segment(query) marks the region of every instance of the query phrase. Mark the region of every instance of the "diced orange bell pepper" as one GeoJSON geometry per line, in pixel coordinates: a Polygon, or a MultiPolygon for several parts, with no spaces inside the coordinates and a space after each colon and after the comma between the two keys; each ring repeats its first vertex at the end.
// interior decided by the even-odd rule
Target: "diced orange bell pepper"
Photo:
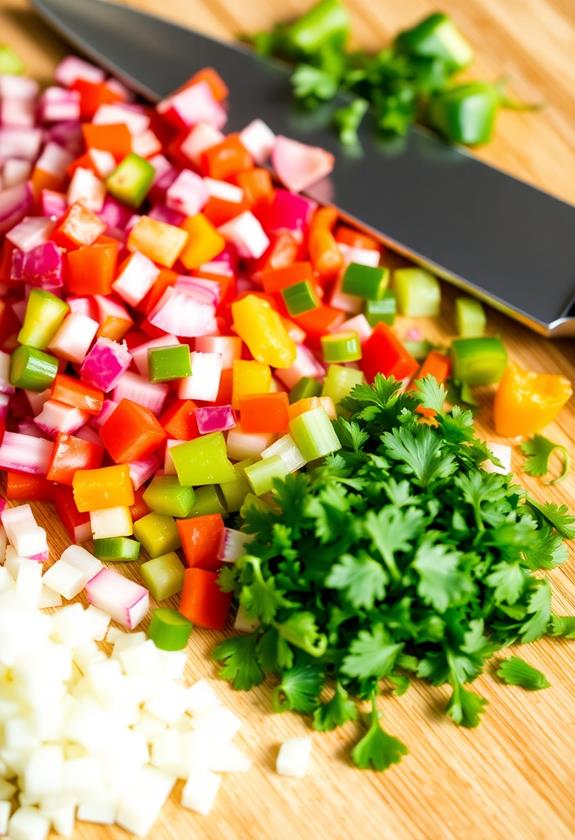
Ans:
{"type": "Polygon", "coordinates": [[[216,70],[211,67],[205,67],[195,73],[191,78],[183,87],[188,87],[201,81],[206,82],[209,86],[213,96],[217,101],[221,102],[227,99],[229,94],[229,90],[225,82],[216,70]]]}
{"type": "Polygon", "coordinates": [[[216,571],[222,566],[220,554],[224,537],[224,522],[220,514],[211,514],[209,515],[197,516],[186,519],[178,519],[176,522],[182,545],[185,561],[188,567],[216,571]]]}
{"type": "Polygon", "coordinates": [[[228,368],[221,371],[218,393],[214,402],[215,405],[229,405],[232,403],[233,387],[233,368],[228,368]]]}
{"type": "Polygon", "coordinates": [[[254,164],[250,154],[241,141],[238,134],[229,134],[225,139],[205,150],[200,157],[202,171],[206,175],[217,180],[225,180],[239,173],[253,168],[254,164]]]}
{"type": "Polygon", "coordinates": [[[248,396],[241,398],[239,404],[242,430],[247,434],[272,433],[284,433],[287,429],[289,418],[288,413],[289,401],[285,392],[248,396]]]}
{"type": "Polygon", "coordinates": [[[75,407],[89,414],[94,415],[99,414],[102,408],[104,400],[104,394],[101,390],[66,374],[58,373],[53,382],[51,392],[51,398],[58,401],[75,407]]]}
{"type": "Polygon", "coordinates": [[[78,510],[81,513],[113,507],[130,507],[134,502],[134,492],[127,463],[90,470],[77,470],[74,475],[72,483],[75,503],[78,510]]]}
{"type": "Polygon", "coordinates": [[[345,321],[346,314],[339,309],[323,304],[321,306],[297,316],[293,316],[293,321],[305,331],[311,344],[319,344],[321,337],[345,321]]]}
{"type": "Polygon", "coordinates": [[[253,169],[241,172],[236,176],[236,181],[239,187],[243,189],[245,201],[252,207],[270,199],[272,197],[274,189],[271,174],[267,169],[258,168],[253,169]]]}
{"type": "Polygon", "coordinates": [[[379,251],[381,247],[374,238],[355,229],[344,225],[339,225],[335,232],[335,238],[337,242],[347,245],[351,247],[360,248],[368,250],[375,250],[379,251]]]}
{"type": "Polygon", "coordinates": [[[221,252],[225,246],[225,240],[210,221],[200,212],[194,216],[186,218],[180,227],[188,234],[187,242],[180,256],[180,260],[188,270],[197,268],[204,263],[209,262],[221,252]]]}
{"type": "Polygon", "coordinates": [[[140,311],[146,314],[150,313],[159,301],[167,288],[174,286],[178,278],[178,274],[170,269],[161,269],[152,287],[148,293],[138,305],[136,308],[140,311]]]}
{"type": "Polygon", "coordinates": [[[66,281],[69,292],[79,295],[110,294],[116,275],[116,266],[119,249],[119,242],[98,242],[91,245],[83,246],[67,254],[66,263],[67,267],[66,281]]]}
{"type": "Polygon", "coordinates": [[[263,287],[266,292],[272,294],[280,292],[291,285],[301,282],[309,282],[315,286],[316,279],[311,262],[294,262],[287,266],[273,269],[271,268],[264,270],[261,275],[263,287]]]}
{"type": "Polygon", "coordinates": [[[499,435],[511,437],[518,436],[529,436],[540,431],[553,421],[572,395],[573,389],[569,380],[562,375],[541,373],[525,370],[514,364],[508,364],[497,390],[493,406],[495,430],[499,435]]]}
{"type": "Polygon", "coordinates": [[[126,247],[131,251],[139,251],[161,266],[171,268],[185,248],[189,237],[187,231],[180,228],[151,218],[147,216],[142,216],[130,231],[126,247]]]}
{"type": "Polygon", "coordinates": [[[35,166],[32,172],[31,179],[32,188],[35,196],[38,198],[44,189],[53,191],[58,190],[63,186],[65,180],[65,176],[55,174],[44,170],[37,166],[35,166]]]}
{"type": "Polygon", "coordinates": [[[47,479],[61,484],[72,485],[74,475],[77,470],[90,469],[96,469],[100,467],[104,454],[104,449],[99,444],[63,433],[57,433],[47,473],[47,479]]]}
{"type": "Polygon", "coordinates": [[[221,591],[217,582],[218,573],[197,568],[189,568],[184,573],[184,581],[179,610],[192,623],[201,627],[218,630],[224,629],[231,604],[232,595],[221,591]]]}
{"type": "Polygon", "coordinates": [[[190,400],[177,401],[170,406],[161,416],[159,420],[166,433],[170,438],[182,441],[186,441],[194,439],[198,437],[199,433],[195,416],[196,406],[194,402],[190,400]]]}
{"type": "Polygon", "coordinates": [[[216,228],[221,226],[250,208],[249,203],[244,200],[237,202],[231,201],[212,195],[202,209],[202,213],[209,222],[216,228]]]}
{"type": "Polygon", "coordinates": [[[60,220],[51,237],[56,244],[67,249],[71,249],[91,245],[106,231],[106,225],[95,213],[78,202],[72,204],[60,220]]]}
{"type": "Polygon", "coordinates": [[[121,160],[131,152],[132,148],[131,134],[126,125],[122,123],[116,124],[100,124],[86,123],[82,125],[82,131],[85,143],[88,148],[94,148],[109,151],[117,161],[121,160]]]}
{"type": "Polygon", "coordinates": [[[338,211],[332,207],[322,207],[316,211],[311,222],[308,240],[308,248],[311,261],[315,270],[323,281],[327,281],[335,276],[343,266],[343,258],[332,232],[338,217],[338,211]]]}
{"type": "Polygon", "coordinates": [[[301,414],[319,407],[323,408],[331,419],[336,419],[336,410],[332,398],[327,396],[311,397],[303,398],[289,405],[288,410],[289,419],[290,421],[301,414]]]}
{"type": "Polygon", "coordinates": [[[163,442],[166,438],[166,432],[154,415],[149,409],[125,398],[121,401],[113,412],[100,427],[100,437],[106,449],[116,463],[127,463],[145,458],[152,454],[163,442]]]}
{"type": "Polygon", "coordinates": [[[6,470],[6,498],[12,500],[29,501],[45,501],[50,502],[54,501],[55,485],[47,477],[29,474],[14,470],[6,470]]]}

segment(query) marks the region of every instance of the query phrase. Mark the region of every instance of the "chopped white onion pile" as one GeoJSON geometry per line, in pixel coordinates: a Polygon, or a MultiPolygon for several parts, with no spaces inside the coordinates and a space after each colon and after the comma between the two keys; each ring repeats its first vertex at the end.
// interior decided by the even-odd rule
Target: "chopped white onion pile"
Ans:
{"type": "MultiPolygon", "coordinates": [[[[0,545],[0,586],[0,835],[7,832],[12,840],[46,840],[50,829],[63,836],[72,837],[75,819],[102,824],[117,824],[138,835],[148,834],[178,778],[186,780],[181,799],[183,806],[206,815],[213,804],[221,779],[218,773],[246,771],[250,762],[232,741],[241,723],[233,712],[222,705],[208,682],[203,679],[190,686],[183,681],[186,653],[160,651],[143,632],[128,633],[109,626],[110,615],[93,605],[73,603],[46,614],[40,607],[56,606],[73,592],[109,571],[95,558],[79,546],[70,546],[43,577],[41,562],[17,556],[13,547],[0,545]],[[104,639],[113,645],[110,655],[101,643],[104,639]],[[50,589],[42,582],[50,577],[50,589]]],[[[114,591],[114,580],[104,594],[114,591]]],[[[28,528],[38,527],[28,519],[28,528]]]]}

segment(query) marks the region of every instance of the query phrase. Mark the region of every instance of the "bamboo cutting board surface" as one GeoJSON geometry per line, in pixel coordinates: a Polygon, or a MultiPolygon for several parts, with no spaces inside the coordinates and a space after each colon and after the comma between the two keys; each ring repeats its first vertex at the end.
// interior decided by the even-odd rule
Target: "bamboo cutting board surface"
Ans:
{"type": "MultiPolygon", "coordinates": [[[[208,840],[315,840],[319,837],[401,840],[569,840],[575,837],[575,797],[573,791],[573,748],[575,732],[575,644],[546,639],[521,649],[521,655],[546,673],[553,687],[534,694],[498,683],[492,667],[475,685],[489,702],[481,727],[471,731],[458,728],[442,714],[448,691],[416,683],[403,698],[386,697],[382,702],[386,729],[406,742],[411,752],[400,764],[382,774],[354,770],[345,756],[360,734],[359,724],[350,724],[332,735],[314,733],[311,768],[305,781],[279,778],[273,770],[278,745],[287,737],[311,733],[304,720],[292,714],[275,715],[270,712],[268,688],[237,694],[222,683],[215,685],[222,698],[245,721],[238,741],[254,763],[248,774],[225,777],[215,807],[209,817],[194,816],[177,805],[179,787],[150,834],[156,840],[186,840],[193,837],[208,840]]],[[[547,108],[539,114],[504,113],[500,118],[495,140],[478,154],[485,160],[575,203],[575,14],[572,0],[443,0],[438,5],[454,16],[477,51],[473,74],[487,79],[509,74],[512,94],[530,101],[545,101],[547,108]]],[[[162,14],[221,38],[270,27],[278,18],[295,15],[309,5],[309,0],[194,0],[130,0],[143,10],[162,14]]],[[[55,62],[67,49],[27,10],[24,0],[0,0],[0,40],[12,44],[26,60],[30,73],[47,81],[55,62]]],[[[431,0],[380,0],[348,0],[356,44],[376,50],[396,31],[437,7],[431,0]]],[[[561,373],[575,381],[574,341],[548,342],[495,312],[489,312],[490,332],[503,334],[512,359],[529,368],[561,373]]],[[[207,656],[218,635],[195,630],[189,646],[189,677],[215,677],[217,672],[207,656]]],[[[536,497],[574,505],[575,493],[573,473],[558,487],[550,487],[521,473],[521,455],[514,451],[516,475],[536,497]]],[[[571,548],[569,563],[552,573],[556,611],[566,613],[575,611],[575,556],[571,548]]],[[[546,433],[575,453],[575,400],[546,433]]],[[[447,338],[453,333],[452,292],[445,288],[442,320],[419,325],[430,338],[447,338]]],[[[78,823],[76,836],[85,840],[121,840],[126,832],[78,823]]],[[[55,555],[68,543],[48,507],[38,513],[49,533],[55,555]]],[[[490,394],[485,394],[482,433],[495,440],[490,424],[490,394]]]]}

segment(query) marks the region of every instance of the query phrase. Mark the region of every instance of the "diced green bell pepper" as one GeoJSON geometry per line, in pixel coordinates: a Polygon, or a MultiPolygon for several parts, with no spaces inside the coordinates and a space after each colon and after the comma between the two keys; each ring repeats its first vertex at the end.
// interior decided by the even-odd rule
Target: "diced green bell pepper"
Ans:
{"type": "Polygon", "coordinates": [[[174,518],[154,512],[150,512],[134,522],[134,535],[151,558],[157,557],[180,548],[181,544],[179,533],[174,518]]]}
{"type": "Polygon", "coordinates": [[[376,267],[355,263],[350,263],[347,267],[344,273],[342,283],[342,291],[346,294],[358,296],[367,300],[380,300],[384,294],[389,282],[390,273],[388,268],[382,267],[376,267]]]}
{"type": "Polygon", "coordinates": [[[235,479],[235,472],[232,465],[227,456],[226,444],[224,436],[221,432],[214,432],[186,442],[171,448],[170,454],[176,470],[180,484],[187,486],[197,486],[213,484],[218,484],[235,479]]]}
{"type": "Polygon", "coordinates": [[[487,143],[493,134],[497,113],[501,103],[501,94],[495,85],[486,82],[472,81],[433,94],[430,99],[428,113],[430,125],[452,142],[473,146],[487,143]]]}
{"type": "Polygon", "coordinates": [[[155,169],[149,161],[133,153],[129,153],[112,172],[106,180],[106,186],[109,193],[122,202],[137,209],[146,197],[153,183],[155,176],[155,169]]]}
{"type": "Polygon", "coordinates": [[[233,481],[221,483],[219,486],[226,505],[227,511],[231,513],[239,511],[247,494],[250,492],[250,487],[245,474],[245,468],[255,462],[253,458],[248,458],[233,464],[236,476],[233,481]]]}
{"type": "Polygon", "coordinates": [[[186,344],[181,344],[173,346],[161,348],[152,348],[148,351],[149,367],[149,377],[151,382],[164,382],[186,377],[191,375],[191,359],[189,346],[186,344]]]}
{"type": "Polygon", "coordinates": [[[316,308],[320,305],[320,301],[314,289],[309,281],[303,281],[293,284],[282,290],[281,294],[286,307],[290,316],[296,316],[312,310],[316,308]]]}
{"type": "Polygon", "coordinates": [[[462,297],[458,297],[455,302],[455,310],[456,326],[459,336],[464,338],[479,337],[484,336],[486,325],[486,316],[485,311],[481,303],[476,298],[462,297]]]}
{"type": "Polygon", "coordinates": [[[289,393],[289,404],[296,402],[301,399],[317,396],[319,396],[321,392],[321,383],[316,379],[309,377],[302,377],[291,390],[289,393]]]}
{"type": "Polygon", "coordinates": [[[17,338],[19,343],[43,350],[48,345],[69,311],[68,304],[50,292],[39,288],[33,288],[29,295],[24,316],[23,324],[17,338]]]}
{"type": "Polygon", "coordinates": [[[140,553],[140,544],[138,541],[124,537],[112,537],[106,538],[94,539],[93,546],[95,556],[101,560],[108,562],[130,562],[138,560],[140,553]]]}
{"type": "Polygon", "coordinates": [[[368,322],[372,327],[381,322],[391,325],[394,325],[397,309],[397,302],[395,293],[388,288],[380,300],[366,300],[364,312],[368,322]]]}
{"type": "Polygon", "coordinates": [[[224,516],[228,513],[218,486],[214,485],[200,486],[195,491],[195,500],[189,515],[191,517],[212,514],[220,514],[224,516]]]}
{"type": "Polygon", "coordinates": [[[58,360],[53,356],[35,348],[22,345],[12,353],[10,363],[10,383],[16,387],[36,392],[40,392],[50,387],[58,372],[58,360]]]}
{"type": "Polygon", "coordinates": [[[326,363],[333,363],[357,361],[361,359],[362,353],[358,333],[351,331],[347,332],[335,333],[322,336],[321,343],[323,358],[326,363]]]}
{"type": "Polygon", "coordinates": [[[150,509],[157,513],[182,518],[189,516],[195,501],[195,492],[190,486],[181,486],[176,476],[168,475],[155,476],[143,494],[143,500],[150,509]]]}
{"type": "Polygon", "coordinates": [[[434,317],[439,314],[441,301],[441,290],[439,282],[436,277],[426,270],[419,268],[404,268],[394,271],[393,280],[399,310],[402,315],[410,317],[434,317]]]}
{"type": "Polygon", "coordinates": [[[469,65],[474,57],[472,48],[459,31],[452,20],[445,13],[433,13],[411,28],[400,33],[394,42],[401,50],[412,55],[438,59],[445,63],[451,71],[459,70],[469,65]]]}
{"type": "Polygon", "coordinates": [[[322,396],[330,397],[336,408],[346,396],[347,397],[355,386],[364,382],[363,373],[359,370],[349,367],[347,368],[341,365],[331,364],[328,368],[321,392],[322,396]]]}
{"type": "Polygon", "coordinates": [[[293,23],[285,29],[283,39],[287,48],[291,51],[313,55],[327,45],[338,47],[342,48],[348,36],[349,24],[348,15],[340,0],[320,0],[320,2],[313,6],[293,23]]]}
{"type": "Polygon", "coordinates": [[[460,338],[453,341],[451,346],[452,372],[453,379],[470,387],[494,384],[500,381],[507,364],[507,353],[503,342],[498,337],[481,337],[479,338],[460,338]]]}
{"type": "Polygon", "coordinates": [[[23,62],[20,58],[8,45],[2,44],[0,47],[0,75],[20,75],[24,74],[25,66],[23,62]]]}

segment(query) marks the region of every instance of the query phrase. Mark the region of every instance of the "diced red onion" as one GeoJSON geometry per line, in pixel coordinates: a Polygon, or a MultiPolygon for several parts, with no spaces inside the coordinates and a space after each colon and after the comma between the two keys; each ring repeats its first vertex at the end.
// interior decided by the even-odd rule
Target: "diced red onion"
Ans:
{"type": "Polygon", "coordinates": [[[34,100],[38,94],[39,88],[38,82],[32,79],[21,76],[5,74],[0,74],[0,98],[8,99],[34,100]]]}
{"type": "Polygon", "coordinates": [[[275,145],[276,136],[263,120],[259,119],[255,119],[250,123],[241,131],[239,136],[241,141],[245,147],[250,153],[255,162],[260,165],[268,159],[275,145]]]}
{"type": "Polygon", "coordinates": [[[123,373],[128,369],[132,357],[124,344],[120,344],[109,339],[100,337],[86,356],[80,370],[80,375],[83,380],[106,392],[112,390],[118,382],[123,373]]]}
{"type": "Polygon", "coordinates": [[[269,240],[259,220],[249,211],[245,211],[220,227],[219,232],[228,242],[232,242],[237,248],[239,256],[245,258],[258,258],[263,254],[269,245],[269,240]]]}
{"type": "Polygon", "coordinates": [[[185,219],[186,215],[176,210],[172,209],[161,203],[155,203],[148,214],[149,217],[157,220],[177,227],[180,226],[185,219]]]}
{"type": "Polygon", "coordinates": [[[329,300],[329,305],[345,312],[353,315],[361,313],[363,306],[363,299],[356,295],[347,294],[342,291],[343,279],[343,274],[341,274],[336,281],[333,287],[329,300]]]}
{"type": "Polygon", "coordinates": [[[216,281],[205,278],[193,277],[185,275],[179,275],[175,283],[174,288],[179,291],[183,291],[193,296],[196,301],[216,306],[219,303],[221,294],[221,285],[216,281]]]}
{"type": "Polygon", "coordinates": [[[74,406],[70,406],[56,400],[48,399],[44,404],[41,411],[35,418],[35,422],[38,427],[49,435],[54,435],[58,432],[72,434],[84,425],[89,420],[89,415],[74,406]]]}
{"type": "Polygon", "coordinates": [[[169,208],[185,214],[187,216],[192,216],[197,214],[206,203],[209,197],[208,192],[203,178],[190,170],[185,169],[180,171],[177,176],[166,191],[166,204],[169,208]]]}
{"type": "Polygon", "coordinates": [[[301,240],[317,207],[316,202],[303,196],[292,193],[282,189],[277,189],[265,213],[265,220],[266,230],[270,233],[290,232],[297,238],[301,240]]]}
{"type": "Polygon", "coordinates": [[[114,318],[125,321],[127,325],[126,330],[133,324],[133,320],[127,309],[121,303],[110,296],[98,295],[94,295],[94,301],[96,305],[99,323],[103,325],[108,318],[114,318]]]}
{"type": "Polygon", "coordinates": [[[149,594],[147,589],[131,580],[108,568],[104,568],[86,584],[86,593],[89,602],[109,615],[116,621],[131,630],[140,623],[148,611],[149,605],[149,594]]]}
{"type": "Polygon", "coordinates": [[[11,266],[11,279],[20,282],[46,289],[56,289],[63,286],[63,259],[61,250],[54,242],[48,241],[32,247],[29,251],[16,250],[12,251],[11,266]]]}
{"type": "Polygon", "coordinates": [[[36,163],[37,168],[48,174],[64,179],[66,175],[66,170],[73,160],[73,156],[68,151],[58,144],[54,142],[48,142],[45,146],[41,154],[36,163]]]}
{"type": "Polygon", "coordinates": [[[222,368],[222,357],[217,353],[205,353],[194,351],[191,355],[191,361],[192,375],[179,380],[178,395],[179,399],[188,399],[214,402],[218,394],[222,368]]]}
{"type": "Polygon", "coordinates": [[[90,159],[96,171],[96,174],[101,178],[107,178],[116,167],[116,162],[114,156],[108,151],[100,149],[91,149],[89,152],[90,159]]]}
{"type": "Polygon", "coordinates": [[[50,397],[51,389],[48,388],[40,392],[28,390],[23,390],[27,400],[34,415],[39,414],[44,404],[50,397]]]}
{"type": "Polygon", "coordinates": [[[357,333],[360,343],[364,343],[371,335],[373,330],[364,314],[359,314],[354,317],[334,326],[329,329],[330,333],[347,332],[352,331],[357,333]]]}
{"type": "Polygon", "coordinates": [[[334,168],[334,155],[319,147],[314,147],[281,135],[277,135],[272,152],[272,165],[278,177],[287,188],[294,192],[301,192],[330,174],[334,168]]]}
{"type": "Polygon", "coordinates": [[[130,477],[134,490],[138,490],[146,481],[156,474],[160,466],[160,458],[156,455],[152,454],[148,458],[130,462],[129,465],[129,471],[130,477]]]}
{"type": "Polygon", "coordinates": [[[201,155],[204,151],[220,142],[224,139],[224,135],[215,127],[206,123],[200,122],[191,129],[180,146],[180,153],[196,166],[199,163],[201,155]]]}
{"type": "Polygon", "coordinates": [[[140,253],[135,251],[124,263],[112,286],[115,292],[124,300],[132,306],[137,306],[150,290],[159,276],[159,269],[151,260],[140,253]]]}
{"type": "Polygon", "coordinates": [[[7,469],[12,469],[36,475],[45,475],[48,469],[53,447],[52,442],[47,440],[17,433],[5,431],[0,448],[0,467],[7,469]]]}
{"type": "Polygon", "coordinates": [[[62,193],[52,190],[44,189],[41,191],[40,206],[43,215],[58,217],[63,215],[67,208],[66,196],[62,193]]]}
{"type": "Polygon", "coordinates": [[[70,312],[66,317],[51,340],[49,350],[57,356],[70,362],[78,364],[82,363],[97,332],[99,325],[94,319],[80,312],[70,312]]]}
{"type": "Polygon", "coordinates": [[[221,129],[226,121],[226,112],[214,97],[210,87],[205,81],[200,81],[176,92],[160,102],[157,107],[158,113],[163,114],[175,124],[185,128],[202,122],[211,125],[217,129],[221,129]]]}
{"type": "Polygon", "coordinates": [[[241,203],[244,196],[243,190],[239,187],[233,184],[227,182],[206,177],[203,180],[209,197],[222,199],[222,200],[234,203],[241,203]]]}
{"type": "Polygon", "coordinates": [[[196,339],[195,344],[195,349],[200,352],[207,353],[216,353],[220,355],[222,359],[222,369],[232,369],[234,361],[241,359],[242,351],[242,342],[240,338],[236,336],[201,336],[196,339]]]}
{"type": "Polygon", "coordinates": [[[0,101],[0,124],[6,127],[29,128],[33,127],[35,123],[35,114],[36,110],[34,102],[30,100],[11,98],[12,99],[2,98],[0,101]]]}
{"type": "Polygon", "coordinates": [[[167,288],[156,306],[149,315],[148,319],[151,324],[173,335],[185,337],[195,337],[216,332],[215,307],[199,301],[190,294],[178,291],[173,288],[167,288]]]}
{"type": "Polygon", "coordinates": [[[16,158],[10,158],[4,162],[2,169],[2,181],[4,190],[15,186],[24,182],[29,178],[32,170],[32,164],[28,161],[23,160],[16,158]]]}
{"type": "Polygon", "coordinates": [[[83,142],[81,128],[81,124],[76,121],[70,121],[55,124],[48,129],[47,138],[63,147],[75,157],[79,155],[83,148],[83,142]]]}
{"type": "Polygon", "coordinates": [[[140,106],[125,104],[101,104],[93,116],[92,122],[97,125],[112,124],[125,124],[132,135],[140,135],[149,128],[150,122],[150,118],[140,106]]]}
{"type": "Polygon", "coordinates": [[[226,431],[234,427],[236,423],[233,410],[230,405],[225,405],[221,406],[209,406],[199,407],[196,409],[195,416],[200,434],[208,434],[214,432],[221,432],[226,431]]]}
{"type": "Polygon", "coordinates": [[[282,369],[277,369],[275,373],[286,388],[291,389],[302,377],[321,378],[325,375],[325,369],[315,357],[309,348],[305,344],[296,345],[296,358],[294,362],[290,367],[282,369]]]}
{"type": "Polygon", "coordinates": [[[99,215],[103,222],[110,228],[124,228],[132,215],[132,210],[110,195],[107,195],[99,212],[99,215]]]}
{"type": "Polygon", "coordinates": [[[102,408],[100,412],[97,416],[92,419],[92,424],[96,429],[100,428],[103,424],[111,415],[111,414],[117,409],[118,403],[110,399],[105,399],[102,408]]]}
{"type": "Polygon", "coordinates": [[[25,217],[6,234],[6,239],[12,243],[16,248],[23,252],[28,252],[45,243],[53,230],[55,225],[54,221],[48,217],[39,216],[33,217],[25,217]]]}
{"type": "Polygon", "coordinates": [[[122,400],[126,398],[147,408],[155,414],[160,413],[168,393],[169,389],[168,385],[161,383],[153,383],[138,374],[128,371],[119,378],[112,395],[113,400],[118,403],[122,400]]]}
{"type": "Polygon", "coordinates": [[[54,76],[57,82],[66,87],[71,87],[74,82],[78,80],[84,80],[93,83],[99,83],[104,81],[105,77],[104,71],[100,68],[76,56],[67,56],[57,65],[54,76]]]}
{"type": "Polygon", "coordinates": [[[39,153],[43,139],[41,130],[37,128],[0,128],[0,160],[4,160],[15,157],[31,161],[35,160],[39,153]]]}
{"type": "Polygon", "coordinates": [[[10,367],[11,355],[0,350],[0,393],[10,395],[15,393],[15,388],[10,381],[10,367]]]}
{"type": "Polygon", "coordinates": [[[38,105],[38,111],[39,119],[45,123],[50,123],[66,121],[76,121],[80,119],[80,95],[78,91],[55,86],[52,86],[45,89],[41,94],[38,105]]]}
{"type": "Polygon", "coordinates": [[[141,157],[148,158],[158,154],[162,149],[162,143],[155,133],[150,130],[148,130],[132,137],[132,151],[141,157]]]}
{"type": "Polygon", "coordinates": [[[219,558],[224,563],[234,563],[246,553],[246,547],[253,539],[253,535],[234,529],[225,527],[223,537],[219,558]]]}
{"type": "Polygon", "coordinates": [[[0,191],[0,235],[9,230],[31,211],[34,199],[31,187],[29,183],[25,182],[0,191]]]}
{"type": "Polygon", "coordinates": [[[104,183],[89,169],[78,167],[75,170],[69,185],[67,193],[68,206],[78,202],[83,204],[86,208],[95,212],[102,210],[106,194],[106,188],[104,183]]]}

